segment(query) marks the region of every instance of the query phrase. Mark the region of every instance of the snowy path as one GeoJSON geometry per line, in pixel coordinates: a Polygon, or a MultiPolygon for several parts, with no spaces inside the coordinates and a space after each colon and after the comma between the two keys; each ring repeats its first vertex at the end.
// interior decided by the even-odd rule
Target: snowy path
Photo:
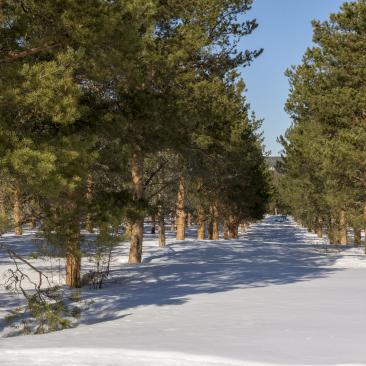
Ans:
{"type": "MultiPolygon", "coordinates": [[[[125,365],[133,366],[152,365],[202,366],[221,365],[339,365],[343,364],[366,365],[366,259],[355,252],[328,254],[314,248],[315,238],[291,222],[278,223],[271,217],[254,226],[237,241],[198,242],[192,239],[177,244],[171,240],[164,251],[158,250],[153,240],[147,242],[144,264],[137,268],[123,265],[127,248],[122,246],[114,266],[112,282],[103,290],[85,290],[85,296],[94,299],[95,303],[89,310],[84,312],[79,326],[65,331],[39,336],[0,338],[0,365],[40,365],[66,366],[96,365],[100,366],[125,365]]],[[[4,294],[0,294],[0,307],[6,307],[11,300],[4,294]]]]}

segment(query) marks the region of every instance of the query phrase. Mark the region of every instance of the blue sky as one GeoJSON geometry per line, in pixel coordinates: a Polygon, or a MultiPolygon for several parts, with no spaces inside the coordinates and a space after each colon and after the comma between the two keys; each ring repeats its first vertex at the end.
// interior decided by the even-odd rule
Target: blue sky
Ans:
{"type": "Polygon", "coordinates": [[[250,67],[243,70],[242,75],[246,83],[248,90],[246,94],[248,101],[258,117],[265,119],[263,126],[266,149],[271,151],[273,155],[277,155],[281,149],[281,145],[276,142],[276,138],[283,133],[290,125],[290,121],[284,110],[284,105],[287,98],[289,87],[287,79],[284,75],[285,70],[292,65],[300,63],[303,55],[307,47],[312,45],[312,33],[311,20],[316,19],[323,20],[327,19],[329,14],[337,11],[344,0],[254,0],[253,9],[247,14],[247,18],[256,18],[260,27],[251,35],[244,38],[241,44],[241,49],[255,49],[264,48],[264,52],[250,67]]]}

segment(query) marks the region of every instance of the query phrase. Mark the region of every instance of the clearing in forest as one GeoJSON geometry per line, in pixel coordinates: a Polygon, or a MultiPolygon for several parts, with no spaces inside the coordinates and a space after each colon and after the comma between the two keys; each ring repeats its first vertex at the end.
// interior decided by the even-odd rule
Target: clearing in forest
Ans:
{"type": "MultiPolygon", "coordinates": [[[[354,249],[337,250],[326,245],[325,239],[318,239],[290,220],[279,222],[273,215],[254,225],[236,241],[198,241],[194,239],[195,229],[190,231],[187,241],[177,242],[170,237],[166,249],[159,249],[153,235],[146,238],[143,265],[137,266],[126,265],[128,245],[123,244],[115,251],[111,278],[101,290],[84,288],[81,296],[91,304],[83,311],[79,324],[74,328],[44,335],[3,338],[0,342],[0,362],[1,366],[42,365],[130,365],[280,365],[284,364],[305,365],[366,364],[366,350],[364,346],[364,331],[366,327],[366,296],[364,281],[366,274],[366,258],[354,249]]],[[[1,292],[0,305],[1,316],[13,305],[15,299],[1,292]]],[[[31,237],[17,238],[9,236],[6,240],[18,249],[27,247],[26,242],[31,237]]],[[[10,265],[3,257],[0,263],[2,272],[10,265]]]]}

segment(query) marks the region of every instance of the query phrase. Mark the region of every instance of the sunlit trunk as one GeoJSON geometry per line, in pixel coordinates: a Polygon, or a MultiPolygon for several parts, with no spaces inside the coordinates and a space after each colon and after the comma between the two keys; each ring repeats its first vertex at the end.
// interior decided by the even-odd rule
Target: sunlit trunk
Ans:
{"type": "Polygon", "coordinates": [[[203,207],[201,206],[203,205],[199,205],[199,206],[197,209],[197,222],[198,226],[197,233],[197,239],[200,240],[204,240],[205,238],[205,212],[203,207]]]}
{"type": "Polygon", "coordinates": [[[213,220],[211,216],[210,217],[208,223],[208,240],[213,240],[213,220]]]}
{"type": "Polygon", "coordinates": [[[225,220],[223,226],[223,236],[224,240],[228,240],[229,238],[229,225],[227,220],[225,220]]]}
{"type": "Polygon", "coordinates": [[[177,198],[176,207],[176,224],[177,228],[176,235],[176,240],[185,240],[185,186],[185,180],[183,176],[180,178],[177,198]]]}
{"type": "Polygon", "coordinates": [[[14,192],[14,198],[13,217],[14,221],[15,233],[17,235],[22,235],[23,232],[22,227],[22,213],[21,196],[20,191],[17,187],[14,192]]]}
{"type": "Polygon", "coordinates": [[[0,190],[0,215],[4,217],[6,216],[5,201],[5,194],[3,190],[0,190]]]}
{"type": "Polygon", "coordinates": [[[79,221],[76,217],[74,221],[67,230],[67,235],[66,258],[66,285],[72,288],[76,288],[80,287],[81,260],[80,239],[80,230],[79,221]]]}
{"type": "Polygon", "coordinates": [[[346,213],[343,209],[340,213],[339,234],[339,240],[341,245],[347,245],[348,241],[347,234],[347,224],[346,213]]]}
{"type": "Polygon", "coordinates": [[[232,214],[229,218],[229,239],[237,239],[238,237],[238,229],[239,225],[238,222],[232,214]]]}
{"type": "Polygon", "coordinates": [[[165,227],[164,216],[162,213],[159,213],[159,218],[158,222],[159,230],[159,247],[165,247],[166,245],[165,227]]]}
{"type": "Polygon", "coordinates": [[[192,227],[192,215],[190,211],[187,215],[187,227],[190,227],[188,228],[192,227]]]}
{"type": "Polygon", "coordinates": [[[212,208],[212,218],[213,216],[212,223],[212,239],[215,240],[219,240],[219,223],[218,210],[216,205],[213,205],[212,208]]]}
{"type": "MultiPolygon", "coordinates": [[[[136,148],[133,154],[131,162],[132,191],[133,201],[137,203],[143,199],[144,191],[143,182],[143,178],[144,160],[142,152],[140,148],[136,148]]],[[[140,215],[136,215],[136,216],[131,222],[131,230],[130,247],[129,258],[128,262],[131,264],[137,264],[141,263],[142,259],[143,226],[144,217],[140,215]]]]}

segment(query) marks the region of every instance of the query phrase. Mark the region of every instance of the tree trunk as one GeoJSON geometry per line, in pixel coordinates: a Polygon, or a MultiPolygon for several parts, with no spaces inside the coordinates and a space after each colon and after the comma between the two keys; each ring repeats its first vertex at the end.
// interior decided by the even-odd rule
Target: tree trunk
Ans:
{"type": "Polygon", "coordinates": [[[213,226],[212,231],[213,229],[212,235],[212,239],[215,240],[219,240],[219,224],[218,211],[216,205],[213,205],[212,208],[213,223],[212,221],[213,226]]]}
{"type": "Polygon", "coordinates": [[[219,224],[217,220],[216,219],[213,223],[213,240],[219,240],[219,224]]]}
{"type": "Polygon", "coordinates": [[[227,220],[225,220],[223,226],[223,236],[224,240],[228,240],[229,238],[229,226],[227,220]]]}
{"type": "Polygon", "coordinates": [[[192,227],[192,214],[189,212],[187,215],[187,227],[190,227],[188,228],[192,227]]]}
{"type": "Polygon", "coordinates": [[[361,244],[361,229],[359,228],[353,228],[354,236],[354,245],[355,247],[359,247],[361,244]]]}
{"type": "Polygon", "coordinates": [[[170,231],[175,231],[176,227],[175,229],[175,220],[173,214],[171,215],[170,224],[170,231]]]}
{"type": "Polygon", "coordinates": [[[155,234],[156,232],[156,216],[154,213],[151,217],[151,234],[155,234]]]}
{"type": "Polygon", "coordinates": [[[208,240],[213,240],[213,221],[212,217],[210,217],[208,225],[208,240]]]}
{"type": "Polygon", "coordinates": [[[159,213],[159,218],[158,222],[159,228],[159,247],[161,247],[161,248],[166,246],[166,242],[165,229],[164,215],[161,213],[159,213]]]}
{"type": "Polygon", "coordinates": [[[179,187],[178,191],[176,207],[176,224],[177,228],[176,235],[176,240],[185,240],[185,180],[183,176],[181,176],[179,183],[179,187]]]}
{"type": "Polygon", "coordinates": [[[336,244],[335,229],[333,224],[328,227],[328,233],[329,243],[332,244],[336,244]]]}
{"type": "Polygon", "coordinates": [[[337,245],[341,244],[340,243],[340,233],[339,226],[337,224],[333,224],[335,225],[332,228],[332,244],[337,245]]]}
{"type": "Polygon", "coordinates": [[[72,288],[79,288],[81,284],[81,274],[81,262],[80,239],[80,231],[79,220],[75,219],[74,223],[67,229],[68,233],[68,238],[66,250],[66,285],[72,288]]]}
{"type": "Polygon", "coordinates": [[[20,192],[18,188],[16,188],[14,192],[14,200],[13,215],[15,230],[15,234],[18,235],[22,235],[23,232],[22,227],[22,213],[21,200],[21,196],[20,192]]]}
{"type": "Polygon", "coordinates": [[[198,226],[197,233],[197,239],[200,240],[204,240],[205,238],[205,213],[204,208],[200,205],[197,209],[197,222],[198,226]]]}
{"type": "Polygon", "coordinates": [[[126,239],[130,240],[132,231],[131,223],[129,222],[128,222],[123,225],[124,231],[124,235],[126,239]]]}
{"type": "Polygon", "coordinates": [[[237,220],[231,215],[229,219],[229,238],[232,239],[237,239],[238,237],[238,225],[239,227],[237,220]]]}
{"type": "Polygon", "coordinates": [[[348,241],[347,234],[347,226],[346,213],[343,209],[340,213],[340,221],[339,236],[340,244],[343,245],[347,245],[348,241]]]}
{"type": "MultiPolygon", "coordinates": [[[[143,199],[144,192],[143,181],[144,160],[142,152],[140,148],[136,148],[133,154],[131,164],[132,188],[133,201],[137,203],[143,199]]],[[[130,247],[129,258],[128,263],[133,264],[137,264],[141,263],[142,259],[143,226],[144,217],[139,213],[131,222],[131,232],[130,247]]]]}
{"type": "MultiPolygon", "coordinates": [[[[93,181],[92,176],[90,173],[87,178],[87,182],[86,199],[87,202],[90,203],[92,199],[93,189],[93,181]]],[[[86,230],[90,233],[93,233],[93,227],[92,218],[90,213],[89,212],[86,216],[85,225],[86,230]]]]}
{"type": "Polygon", "coordinates": [[[317,218],[316,227],[316,233],[319,238],[322,238],[323,234],[323,222],[321,218],[317,218]]]}
{"type": "Polygon", "coordinates": [[[0,193],[0,214],[3,218],[4,217],[6,216],[5,201],[5,194],[3,190],[1,188],[0,193]]]}

